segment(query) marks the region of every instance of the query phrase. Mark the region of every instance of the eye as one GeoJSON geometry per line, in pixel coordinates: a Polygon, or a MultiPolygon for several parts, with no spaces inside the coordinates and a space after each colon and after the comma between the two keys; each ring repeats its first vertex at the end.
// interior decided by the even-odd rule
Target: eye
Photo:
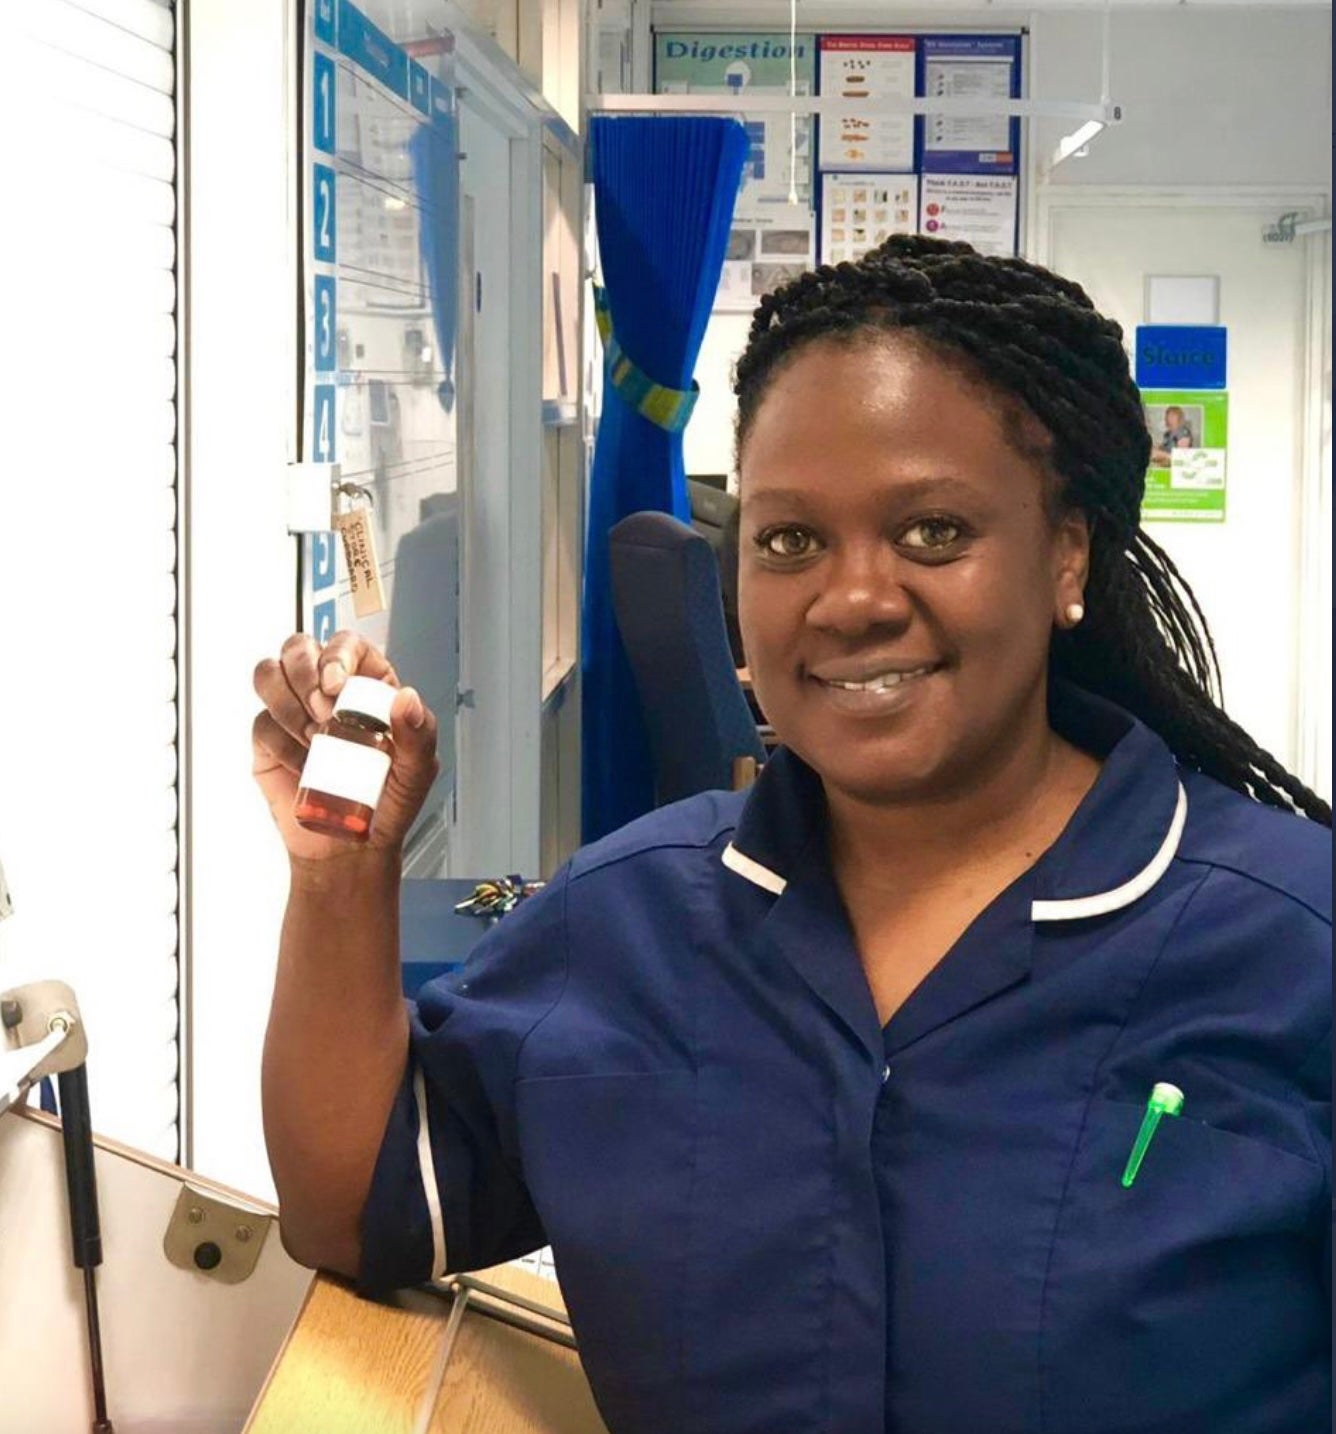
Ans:
{"type": "Polygon", "coordinates": [[[775,525],[762,530],[754,536],[753,542],[763,556],[784,559],[796,559],[808,556],[815,550],[815,535],[808,529],[795,525],[775,525]]]}
{"type": "Polygon", "coordinates": [[[941,515],[917,520],[904,530],[899,540],[904,546],[922,551],[935,552],[946,549],[957,543],[964,533],[963,524],[953,519],[941,515]]]}

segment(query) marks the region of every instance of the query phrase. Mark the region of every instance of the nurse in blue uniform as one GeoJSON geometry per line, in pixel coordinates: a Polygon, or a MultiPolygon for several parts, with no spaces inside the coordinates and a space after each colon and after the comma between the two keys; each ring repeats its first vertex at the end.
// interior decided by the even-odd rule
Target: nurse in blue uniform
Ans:
{"type": "Polygon", "coordinates": [[[737,372],[741,625],[757,696],[782,743],[747,793],[708,793],[657,811],[582,851],[487,936],[466,968],[401,1002],[395,928],[401,842],[434,774],[435,718],[407,688],[395,702],[398,754],[369,848],[353,851],[296,828],[289,813],[308,734],[349,672],[396,677],[356,635],[294,639],[257,669],[256,773],[290,854],[291,884],[265,1061],[265,1125],[289,1250],[378,1292],[508,1260],[550,1242],[596,1400],[612,1434],[1306,1434],[1330,1428],[1331,811],[1224,714],[1209,634],[1185,582],[1138,522],[1149,440],[1118,330],[1075,285],[1020,260],[985,259],[963,245],[898,237],[858,263],[808,274],[762,301],[737,372]],[[1127,1165],[1153,1090],[1167,1082],[1183,1104],[1160,1118],[1133,1179],[1127,1165]]]}

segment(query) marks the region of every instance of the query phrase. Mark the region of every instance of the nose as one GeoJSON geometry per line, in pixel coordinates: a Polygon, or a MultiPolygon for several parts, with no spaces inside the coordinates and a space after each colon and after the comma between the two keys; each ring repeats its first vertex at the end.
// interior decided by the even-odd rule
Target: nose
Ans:
{"type": "Polygon", "coordinates": [[[902,564],[885,544],[868,544],[849,548],[834,554],[822,567],[823,581],[820,590],[807,609],[806,620],[811,626],[849,636],[857,636],[871,628],[887,626],[904,629],[912,618],[913,603],[903,581],[902,564]]]}

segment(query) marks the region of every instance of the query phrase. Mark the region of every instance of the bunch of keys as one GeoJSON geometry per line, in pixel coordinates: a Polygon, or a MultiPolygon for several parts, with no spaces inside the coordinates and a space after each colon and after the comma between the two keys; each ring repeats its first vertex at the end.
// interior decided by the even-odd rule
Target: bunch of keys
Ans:
{"type": "Polygon", "coordinates": [[[453,907],[456,913],[475,916],[497,918],[509,912],[523,899],[534,894],[546,884],[541,881],[525,882],[518,873],[478,883],[471,897],[453,907]]]}

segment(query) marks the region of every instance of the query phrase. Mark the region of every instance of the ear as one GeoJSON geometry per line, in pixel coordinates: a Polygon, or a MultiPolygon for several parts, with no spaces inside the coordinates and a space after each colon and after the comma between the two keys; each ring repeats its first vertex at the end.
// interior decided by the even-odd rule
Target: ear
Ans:
{"type": "Polygon", "coordinates": [[[1090,565],[1090,523],[1081,509],[1073,508],[1066,511],[1056,524],[1053,536],[1053,584],[1055,625],[1060,629],[1069,629],[1076,626],[1082,617],[1073,614],[1076,607],[1084,607],[1084,593],[1090,565]]]}

